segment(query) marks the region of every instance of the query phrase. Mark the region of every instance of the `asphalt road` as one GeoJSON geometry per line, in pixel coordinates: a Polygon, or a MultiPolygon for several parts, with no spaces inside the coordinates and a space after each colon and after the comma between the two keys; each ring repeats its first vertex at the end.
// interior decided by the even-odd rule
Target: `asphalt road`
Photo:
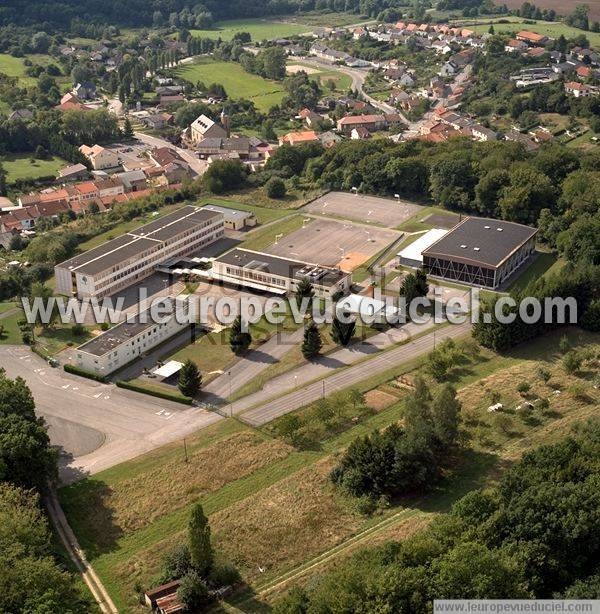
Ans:
{"type": "Polygon", "coordinates": [[[196,155],[189,150],[178,147],[166,140],[153,136],[139,132],[135,132],[135,138],[138,140],[152,147],[167,147],[174,150],[190,165],[191,169],[199,175],[202,175],[207,170],[208,166],[207,162],[199,159],[196,155]]]}
{"type": "MultiPolygon", "coordinates": [[[[335,372],[325,379],[308,384],[302,388],[283,395],[242,413],[241,418],[246,422],[254,426],[259,426],[265,424],[278,417],[315,401],[321,397],[357,384],[363,380],[379,373],[384,372],[397,365],[422,355],[432,350],[434,346],[434,334],[430,333],[391,350],[377,354],[365,361],[335,372]]],[[[456,338],[467,334],[471,328],[471,322],[465,324],[447,327],[436,334],[436,341],[439,342],[447,338],[456,338]]]]}
{"type": "Polygon", "coordinates": [[[214,414],[198,408],[189,408],[182,405],[121,389],[113,385],[106,385],[68,374],[59,368],[51,368],[40,358],[24,346],[1,346],[0,351],[0,367],[5,369],[9,377],[23,376],[32,391],[36,404],[37,412],[47,420],[52,443],[61,447],[61,477],[66,481],[74,481],[84,473],[95,472],[136,456],[166,442],[159,435],[168,424],[176,432],[179,425],[185,425],[190,417],[194,418],[194,431],[219,419],[214,414]]]}

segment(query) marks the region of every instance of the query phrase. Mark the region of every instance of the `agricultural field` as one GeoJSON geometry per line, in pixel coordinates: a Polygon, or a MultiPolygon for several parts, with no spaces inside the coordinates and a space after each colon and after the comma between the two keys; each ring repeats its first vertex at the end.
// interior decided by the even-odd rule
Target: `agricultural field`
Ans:
{"type": "MultiPolygon", "coordinates": [[[[520,30],[527,30],[541,34],[553,38],[558,38],[562,33],[567,39],[583,35],[590,41],[590,45],[595,48],[600,48],[600,33],[585,31],[572,27],[560,22],[551,22],[539,21],[531,23],[527,20],[526,22],[516,17],[507,17],[500,20],[496,19],[489,19],[464,22],[470,24],[468,27],[478,33],[484,33],[489,30],[490,24],[494,25],[495,32],[498,34],[507,34],[517,32],[520,30]]],[[[564,8],[560,12],[564,12],[564,8]]]]}
{"type": "MultiPolygon", "coordinates": [[[[578,0],[544,0],[540,3],[535,4],[541,9],[553,9],[560,15],[566,15],[570,13],[578,6],[583,3],[578,0]]],[[[589,7],[589,17],[590,23],[596,20],[600,20],[600,7],[596,2],[592,1],[593,2],[585,2],[589,7]]],[[[519,0],[508,0],[505,4],[512,9],[520,8],[522,4],[519,0]]]]}
{"type": "Polygon", "coordinates": [[[259,76],[248,73],[238,64],[233,62],[221,62],[203,58],[191,64],[187,64],[176,69],[176,75],[193,83],[201,81],[208,85],[214,83],[218,83],[223,85],[229,97],[234,98],[244,98],[253,101],[259,111],[267,112],[272,106],[279,104],[284,96],[284,90],[282,84],[275,81],[270,81],[259,76]]]}
{"type": "Polygon", "coordinates": [[[0,157],[0,162],[7,173],[7,182],[9,185],[19,180],[34,180],[43,177],[55,177],[60,169],[68,165],[68,162],[56,156],[46,159],[40,159],[24,156],[18,156],[14,155],[0,157]]]}
{"type": "Polygon", "coordinates": [[[562,331],[548,336],[502,356],[466,345],[466,358],[453,368],[447,379],[457,388],[462,405],[463,445],[442,483],[425,496],[392,502],[387,507],[367,513],[333,487],[328,477],[339,453],[357,436],[402,420],[406,395],[416,373],[425,374],[422,360],[392,367],[389,373],[367,381],[356,390],[341,392],[295,412],[301,424],[293,443],[281,428],[282,418],[257,431],[234,419],[219,422],[187,440],[187,463],[181,442],[174,443],[60,490],[61,502],[86,554],[122,612],[142,612],[136,594],[158,576],[165,552],[184,540],[190,506],[199,499],[209,517],[215,548],[220,558],[234,564],[254,593],[233,596],[232,600],[245,611],[288,587],[279,583],[283,576],[299,582],[350,553],[354,548],[391,538],[400,538],[421,529],[436,512],[447,511],[454,500],[473,488],[493,483],[503,469],[530,448],[559,439],[576,423],[595,413],[599,397],[592,380],[597,373],[600,336],[571,329],[567,334],[572,347],[588,347],[588,359],[576,374],[565,372],[559,347],[562,331]],[[491,413],[486,409],[491,402],[503,402],[504,410],[491,413]],[[524,400],[532,401],[533,409],[523,409],[524,400]],[[537,399],[548,399],[546,405],[537,407],[537,399]],[[529,390],[519,385],[527,379],[529,390]]]}
{"type": "Polygon", "coordinates": [[[242,32],[246,32],[250,34],[253,41],[261,41],[265,39],[283,38],[304,33],[310,31],[310,27],[305,24],[288,21],[281,21],[262,19],[241,19],[239,20],[230,20],[215,23],[213,28],[204,30],[194,29],[190,31],[193,36],[218,39],[219,38],[226,41],[231,40],[236,33],[242,32]]]}

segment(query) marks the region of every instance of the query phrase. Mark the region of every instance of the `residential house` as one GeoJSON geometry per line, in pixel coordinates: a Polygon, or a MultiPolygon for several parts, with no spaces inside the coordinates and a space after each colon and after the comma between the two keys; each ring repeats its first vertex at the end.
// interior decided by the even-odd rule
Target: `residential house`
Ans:
{"type": "Polygon", "coordinates": [[[402,86],[406,87],[410,87],[414,86],[416,82],[414,78],[410,73],[406,72],[402,76],[399,80],[399,84],[402,86]]]}
{"type": "Polygon", "coordinates": [[[486,127],[479,124],[472,124],[469,128],[471,134],[473,138],[479,141],[491,141],[497,139],[497,133],[491,129],[486,127]]]}
{"type": "Polygon", "coordinates": [[[341,136],[331,131],[327,131],[318,135],[319,140],[325,149],[328,149],[334,146],[343,140],[341,136]]]}
{"type": "Polygon", "coordinates": [[[63,96],[60,103],[56,108],[62,111],[73,110],[78,110],[85,111],[90,110],[90,107],[84,105],[78,97],[71,92],[69,92],[63,96]]]}
{"type": "Polygon", "coordinates": [[[80,100],[92,100],[96,98],[96,86],[90,81],[84,81],[83,83],[79,83],[75,86],[73,90],[73,94],[80,100]]]}
{"type": "Polygon", "coordinates": [[[528,44],[531,45],[543,46],[549,40],[547,36],[541,35],[537,33],[532,32],[523,30],[516,34],[516,39],[523,41],[528,44]]]}
{"type": "Polygon", "coordinates": [[[384,115],[379,114],[377,115],[348,115],[338,120],[337,125],[338,131],[343,133],[350,134],[353,129],[361,126],[372,132],[385,129],[388,125],[384,115]]]}
{"type": "Polygon", "coordinates": [[[533,152],[539,148],[539,144],[527,135],[517,131],[518,130],[509,130],[505,135],[505,140],[517,142],[522,144],[527,152],[533,152]]]}
{"type": "Polygon", "coordinates": [[[321,122],[325,118],[317,113],[309,109],[305,108],[300,111],[297,118],[301,120],[309,127],[313,128],[321,122]]]}
{"type": "Polygon", "coordinates": [[[24,108],[20,108],[11,112],[8,117],[8,121],[13,121],[18,120],[27,121],[32,119],[34,115],[30,109],[24,108]]]}
{"type": "Polygon", "coordinates": [[[368,129],[363,126],[357,126],[351,130],[350,137],[353,140],[364,140],[372,138],[372,136],[368,129]]]}
{"type": "Polygon", "coordinates": [[[89,171],[84,164],[79,163],[74,165],[73,165],[62,168],[59,172],[57,177],[57,181],[63,181],[67,182],[74,181],[80,181],[89,177],[89,171]]]}
{"type": "Polygon", "coordinates": [[[564,88],[566,93],[575,97],[576,98],[589,97],[597,92],[590,86],[577,82],[572,81],[565,83],[564,88]]]}
{"type": "Polygon", "coordinates": [[[307,131],[290,132],[286,134],[279,138],[279,144],[282,145],[286,144],[293,145],[309,142],[319,141],[319,138],[315,131],[311,130],[307,131]]]}
{"type": "Polygon", "coordinates": [[[205,115],[201,115],[190,125],[190,129],[189,133],[191,142],[195,145],[207,138],[225,138],[228,136],[227,131],[222,125],[214,121],[205,115]]]}
{"type": "Polygon", "coordinates": [[[143,117],[141,120],[148,128],[155,130],[159,130],[164,128],[173,122],[173,115],[168,113],[153,113],[143,117]]]}
{"type": "Polygon", "coordinates": [[[529,48],[525,42],[521,40],[511,38],[507,41],[505,45],[504,50],[509,53],[521,53],[525,51],[529,48]]]}
{"type": "Polygon", "coordinates": [[[119,158],[116,151],[107,149],[97,144],[91,147],[84,145],[80,146],[79,150],[90,162],[94,170],[99,170],[115,168],[119,166],[119,158]]]}
{"type": "Polygon", "coordinates": [[[132,170],[116,174],[115,177],[123,184],[125,192],[129,193],[132,192],[138,192],[145,189],[147,186],[147,179],[143,170],[132,170]]]}

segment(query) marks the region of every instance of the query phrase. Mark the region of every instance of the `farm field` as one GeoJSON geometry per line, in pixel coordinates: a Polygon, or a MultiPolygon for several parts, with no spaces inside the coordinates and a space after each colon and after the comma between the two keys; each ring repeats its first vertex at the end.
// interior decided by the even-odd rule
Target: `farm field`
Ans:
{"type": "Polygon", "coordinates": [[[61,168],[69,164],[61,158],[54,156],[48,159],[35,159],[25,156],[3,156],[0,161],[7,173],[7,183],[10,184],[18,180],[26,179],[30,179],[34,180],[38,178],[50,176],[55,177],[61,168]]]}
{"type": "MultiPolygon", "coordinates": [[[[395,366],[384,380],[366,382],[359,392],[365,393],[358,406],[343,392],[327,399],[336,420],[323,420],[319,402],[296,412],[309,445],[291,444],[279,435],[277,420],[259,432],[235,420],[226,420],[205,429],[187,440],[188,463],[185,459],[181,442],[171,444],[60,490],[60,497],[70,522],[95,569],[122,612],[142,612],[136,598],[137,587],[145,587],[158,575],[165,552],[184,540],[190,506],[200,499],[210,521],[215,547],[220,556],[232,562],[259,597],[264,589],[274,585],[282,574],[298,569],[305,573],[319,573],[324,567],[308,570],[309,563],[333,551],[338,556],[348,555],[355,538],[370,530],[379,540],[404,535],[420,529],[434,513],[448,510],[452,502],[470,489],[492,483],[504,466],[518,459],[525,450],[561,438],[574,423],[594,414],[599,394],[592,386],[594,363],[574,376],[564,372],[558,347],[561,331],[502,356],[485,350],[465,361],[449,375],[463,405],[463,427],[468,445],[461,451],[444,481],[426,496],[392,503],[389,508],[367,516],[335,489],[327,478],[339,451],[344,449],[354,438],[402,419],[406,389],[400,384],[422,367],[422,361],[395,366]],[[520,411],[514,407],[523,402],[516,386],[526,378],[532,384],[527,398],[549,398],[548,410],[520,411]],[[508,411],[493,414],[486,411],[491,396],[499,398],[508,411]],[[551,374],[546,384],[536,374],[541,366],[551,374]]],[[[572,346],[595,344],[596,353],[600,337],[571,329],[567,333],[572,346]]],[[[242,601],[246,596],[234,596],[234,602],[242,601]]]]}
{"type": "MultiPolygon", "coordinates": [[[[561,34],[568,38],[572,38],[581,35],[585,35],[590,42],[590,45],[595,48],[600,48],[600,33],[585,31],[569,26],[560,22],[551,22],[539,21],[531,23],[523,21],[516,17],[513,18],[509,17],[501,20],[495,19],[489,19],[474,21],[463,22],[471,24],[468,27],[478,33],[484,33],[488,31],[490,24],[494,23],[494,29],[497,34],[516,32],[520,30],[527,30],[554,38],[558,38],[561,34]],[[501,23],[502,22],[508,21],[511,23],[501,23]]],[[[563,7],[560,12],[565,12],[563,7]]]]}
{"type": "MultiPolygon", "coordinates": [[[[559,15],[566,15],[572,12],[578,5],[583,4],[578,0],[544,0],[540,3],[536,4],[541,9],[554,9],[559,15]]],[[[590,24],[596,20],[600,20],[600,4],[595,0],[584,3],[589,6],[589,16],[590,24]]],[[[519,0],[509,0],[505,3],[507,7],[513,9],[520,8],[522,4],[519,0]]]]}
{"type": "Polygon", "coordinates": [[[203,59],[181,67],[176,70],[177,75],[193,83],[201,81],[208,85],[214,83],[218,83],[223,85],[229,97],[234,98],[245,98],[253,101],[258,109],[266,112],[273,106],[279,104],[283,98],[284,92],[282,84],[246,72],[239,64],[232,62],[222,62],[203,59]]]}
{"type": "Polygon", "coordinates": [[[216,22],[213,28],[201,30],[195,29],[190,31],[193,36],[226,40],[231,40],[236,33],[241,32],[247,32],[251,35],[252,41],[260,41],[264,39],[282,38],[307,32],[310,30],[310,26],[302,23],[295,23],[288,21],[280,21],[261,19],[241,19],[216,22]]]}

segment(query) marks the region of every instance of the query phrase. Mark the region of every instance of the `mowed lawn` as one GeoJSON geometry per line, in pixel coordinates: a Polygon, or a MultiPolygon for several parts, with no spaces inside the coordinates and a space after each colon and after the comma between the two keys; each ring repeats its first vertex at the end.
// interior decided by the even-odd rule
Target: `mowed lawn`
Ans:
{"type": "Polygon", "coordinates": [[[304,24],[274,21],[262,19],[241,19],[216,22],[213,28],[204,30],[199,30],[195,29],[190,31],[193,36],[226,40],[231,40],[236,33],[243,32],[248,32],[253,41],[261,41],[265,39],[282,38],[311,31],[311,27],[304,24]]]}
{"type": "Polygon", "coordinates": [[[54,156],[45,160],[36,159],[26,156],[6,156],[0,158],[0,162],[7,173],[7,183],[10,184],[18,180],[25,179],[30,179],[34,180],[41,177],[55,177],[60,169],[68,165],[66,161],[59,157],[54,156]]]}
{"type": "Polygon", "coordinates": [[[193,83],[201,81],[208,85],[215,83],[223,85],[229,98],[243,98],[252,100],[258,109],[262,111],[268,111],[271,107],[280,103],[284,95],[284,90],[281,83],[265,79],[259,76],[247,73],[238,63],[213,61],[208,59],[203,59],[176,69],[177,75],[193,83]]]}
{"type": "Polygon", "coordinates": [[[600,48],[600,33],[585,31],[572,27],[560,22],[552,22],[538,21],[533,23],[521,21],[517,18],[504,18],[500,21],[510,21],[510,23],[500,23],[499,20],[481,20],[480,24],[466,26],[480,34],[488,32],[490,23],[493,23],[496,34],[506,34],[522,30],[526,30],[538,33],[553,38],[558,38],[562,34],[568,39],[581,35],[585,35],[590,42],[590,45],[595,48],[600,48]]]}

